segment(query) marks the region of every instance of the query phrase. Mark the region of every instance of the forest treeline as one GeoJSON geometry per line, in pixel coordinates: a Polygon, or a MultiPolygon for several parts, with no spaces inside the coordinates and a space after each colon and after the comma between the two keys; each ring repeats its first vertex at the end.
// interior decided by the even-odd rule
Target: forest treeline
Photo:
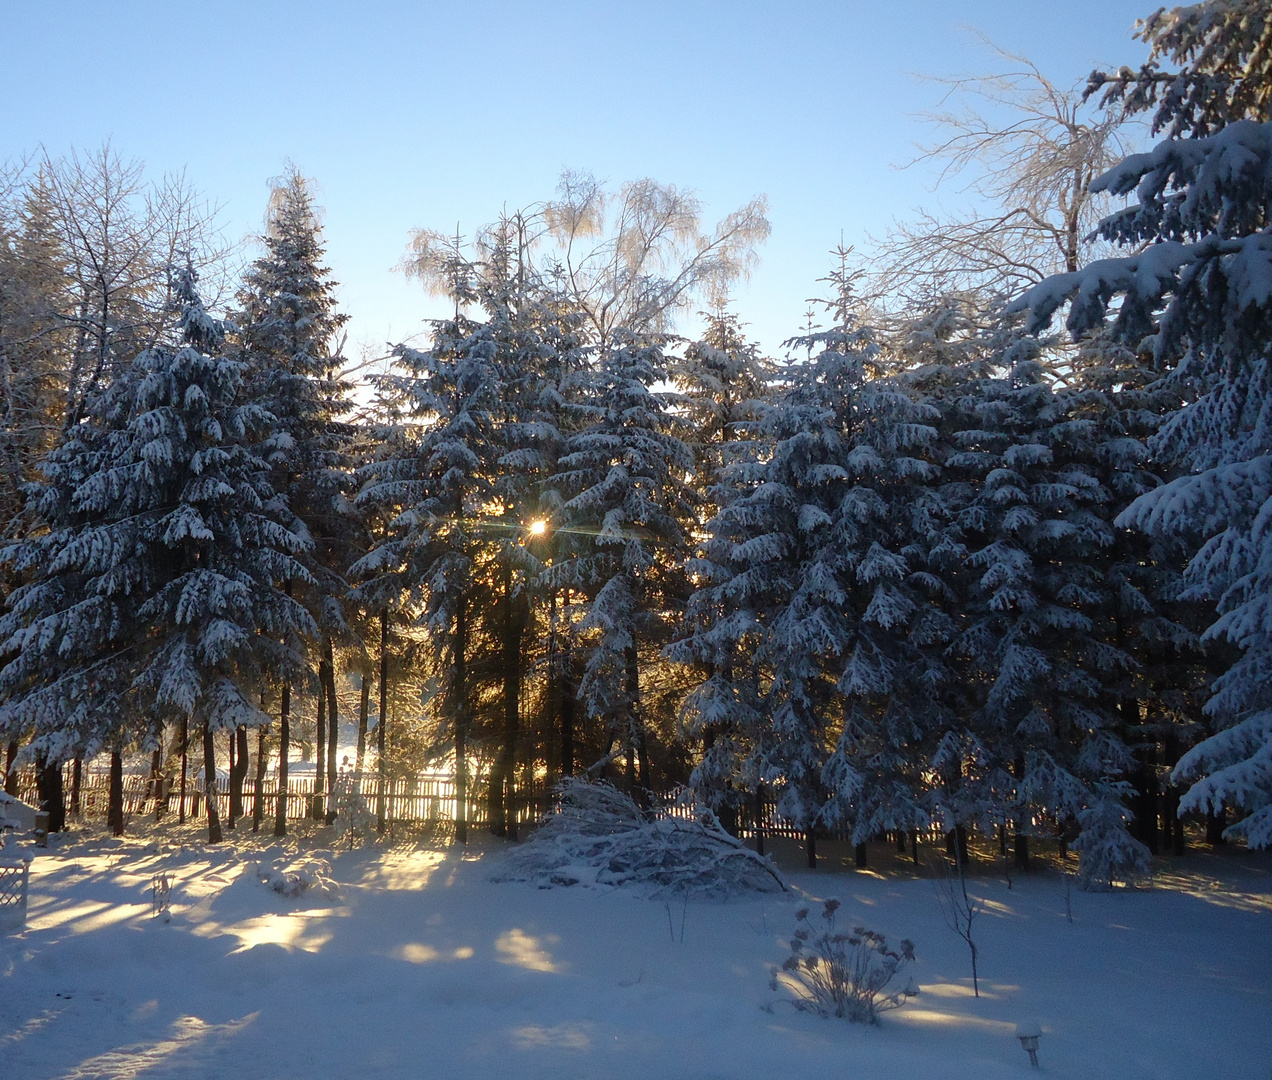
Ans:
{"type": "Polygon", "coordinates": [[[1212,835],[1272,843],[1272,438],[1270,13],[1255,0],[1212,0],[1143,22],[1150,59],[1065,92],[1018,56],[996,77],[953,84],[968,109],[938,119],[932,154],[978,187],[976,213],[900,223],[868,253],[838,250],[805,325],[777,359],[762,355],[728,300],[770,228],[759,198],[706,231],[693,196],[647,179],[612,190],[583,173],[566,173],[553,200],[504,216],[472,238],[415,233],[403,268],[449,303],[425,347],[400,346],[359,383],[348,364],[312,186],[293,168],[274,186],[258,258],[235,274],[197,198],[180,182],[151,183],[109,151],[12,170],[0,214],[0,493],[6,609],[0,621],[0,726],[9,778],[31,761],[60,824],[62,764],[108,753],[117,789],[125,753],[200,746],[212,776],[217,738],[233,744],[232,795],[252,760],[285,776],[294,739],[316,747],[319,791],[334,785],[340,678],[360,691],[358,768],[368,740],[381,776],[442,762],[455,772],[461,808],[480,770],[496,834],[527,783],[583,773],[607,777],[643,797],[682,785],[731,828],[745,808],[768,799],[806,834],[841,829],[856,841],[940,829],[958,846],[975,829],[1027,856],[1031,837],[1059,837],[1081,853],[1087,883],[1134,880],[1160,846],[1183,844],[1181,813],[1206,815],[1212,835]],[[701,307],[700,337],[676,336],[676,317],[701,307]],[[1151,128],[1151,150],[1126,153],[1136,122],[1151,128]]]}

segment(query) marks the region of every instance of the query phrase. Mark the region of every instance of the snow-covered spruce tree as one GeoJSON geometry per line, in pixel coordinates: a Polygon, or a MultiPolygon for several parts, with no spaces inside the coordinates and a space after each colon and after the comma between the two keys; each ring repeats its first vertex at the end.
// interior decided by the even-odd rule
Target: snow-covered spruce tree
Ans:
{"type": "MultiPolygon", "coordinates": [[[[496,459],[491,477],[495,497],[490,506],[490,535],[500,600],[491,620],[497,634],[500,724],[488,791],[488,818],[492,834],[516,838],[517,751],[533,733],[524,731],[523,688],[531,659],[539,659],[534,649],[539,578],[548,556],[547,541],[537,540],[531,523],[545,521],[551,510],[542,495],[564,448],[564,402],[559,390],[563,377],[580,368],[581,354],[569,323],[531,261],[531,220],[521,213],[502,218],[483,234],[479,259],[472,269],[477,300],[485,316],[485,331],[493,347],[492,360],[501,387],[491,429],[496,459]]],[[[556,633],[549,614],[547,653],[549,699],[558,695],[559,675],[556,633]]]]}
{"type": "Polygon", "coordinates": [[[941,761],[946,812],[955,822],[992,827],[1014,822],[1018,863],[1026,863],[1031,819],[1067,826],[1091,803],[1096,785],[1110,786],[1133,762],[1120,736],[1117,714],[1103,694],[1103,687],[1132,664],[1128,654],[1105,634],[1106,586],[1097,563],[1114,539],[1106,508],[1113,497],[1069,440],[1078,431],[1044,374],[1037,341],[1003,325],[991,355],[999,374],[970,384],[967,397],[955,404],[966,426],[953,437],[958,449],[945,463],[952,478],[963,481],[965,498],[950,500],[967,556],[960,597],[966,612],[953,650],[958,684],[973,687],[971,740],[964,760],[941,761]]]}
{"type": "Polygon", "coordinates": [[[736,699],[745,722],[752,708],[767,720],[746,748],[752,760],[743,763],[743,776],[760,782],[776,794],[778,813],[805,829],[809,866],[816,866],[815,833],[826,798],[822,774],[833,740],[833,716],[842,710],[827,659],[839,656],[848,633],[845,597],[839,582],[842,559],[828,528],[843,496],[847,471],[842,462],[847,452],[833,414],[817,391],[833,394],[836,388],[819,387],[816,368],[809,363],[779,374],[788,385],[786,395],[766,409],[760,435],[773,449],[740,479],[752,489],[720,513],[715,534],[733,542],[712,561],[725,633],[751,654],[754,676],[735,665],[731,687],[721,687],[718,700],[736,699]]]}
{"type": "MultiPolygon", "coordinates": [[[[1100,708],[1107,715],[1116,715],[1119,738],[1135,756],[1135,768],[1126,777],[1134,787],[1132,833],[1155,855],[1159,848],[1158,820],[1164,810],[1171,840],[1178,851],[1183,837],[1171,805],[1178,797],[1161,783],[1163,766],[1172,766],[1193,736],[1203,697],[1205,664],[1198,637],[1204,623],[1201,605],[1181,600],[1182,574],[1188,553],[1178,537],[1113,527],[1110,542],[1089,557],[1103,598],[1096,610],[1096,632],[1113,647],[1125,653],[1130,663],[1107,672],[1101,679],[1100,708]]],[[[1109,493],[1110,498],[1095,510],[1110,523],[1135,500],[1170,478],[1162,463],[1151,459],[1146,445],[1176,403],[1153,364],[1151,351],[1127,348],[1101,329],[1083,337],[1074,349],[1069,382],[1057,391],[1057,400],[1066,418],[1054,431],[1069,455],[1109,493]]]]}
{"type": "Polygon", "coordinates": [[[834,327],[798,342],[821,347],[815,393],[832,410],[845,448],[843,490],[825,532],[842,561],[837,569],[847,621],[838,659],[831,663],[845,707],[836,745],[821,774],[829,797],[821,818],[828,824],[850,826],[860,865],[864,865],[866,841],[885,831],[911,831],[931,825],[931,809],[924,772],[935,738],[953,724],[946,694],[949,672],[943,652],[954,631],[954,621],[945,609],[945,585],[938,573],[948,516],[935,462],[940,414],[913,382],[886,374],[872,333],[864,332],[854,311],[852,280],[841,267],[832,277],[834,327]],[[832,386],[841,399],[825,395],[832,386]]]}
{"type": "MultiPolygon", "coordinates": [[[[270,414],[243,399],[243,365],[222,355],[224,326],[203,311],[189,269],[177,277],[184,345],[147,350],[91,401],[85,416],[50,454],[36,498],[48,531],[5,548],[4,559],[24,578],[0,624],[4,652],[12,657],[0,672],[3,724],[28,724],[35,732],[33,749],[59,761],[154,737],[162,723],[183,719],[203,730],[208,795],[216,791],[212,733],[268,720],[255,703],[267,679],[297,676],[302,664],[302,642],[315,628],[305,610],[283,592],[280,582],[309,579],[300,560],[308,541],[285,527],[286,507],[273,490],[257,441],[269,432],[270,414]]],[[[210,841],[221,839],[215,799],[207,799],[210,841]]]]}
{"type": "MultiPolygon", "coordinates": [[[[370,552],[353,565],[357,600],[386,618],[392,611],[419,621],[430,631],[446,681],[442,719],[453,740],[456,763],[457,841],[466,843],[472,689],[471,656],[476,627],[487,607],[485,566],[490,560],[489,509],[495,496],[492,480],[499,449],[495,434],[501,389],[495,357],[498,350],[487,325],[469,318],[460,308],[476,300],[470,266],[455,246],[441,262],[445,289],[456,305],[453,318],[436,322],[430,349],[395,348],[395,372],[378,378],[378,389],[392,422],[385,434],[394,452],[360,468],[359,507],[385,520],[384,532],[370,552]]],[[[383,828],[384,808],[380,799],[376,812],[383,828]]],[[[381,754],[380,775],[384,780],[386,763],[381,754]]]]}
{"type": "Polygon", "coordinates": [[[607,754],[619,749],[625,754],[628,786],[650,790],[649,730],[642,709],[640,679],[641,650],[663,645],[669,633],[669,602],[679,591],[695,497],[690,481],[694,455],[677,434],[681,424],[669,408],[677,395],[653,389],[667,374],[662,342],[654,337],[616,333],[596,369],[579,373],[575,380],[574,410],[581,415],[580,429],[569,436],[551,484],[558,507],[552,525],[562,540],[557,549],[558,560],[544,577],[551,588],[573,590],[586,596],[586,612],[578,627],[591,641],[579,693],[590,716],[606,730],[607,754]]]}
{"type": "MultiPolygon", "coordinates": [[[[352,509],[351,428],[345,419],[351,410],[351,384],[342,377],[338,335],[347,317],[336,312],[335,286],[325,265],[319,216],[308,181],[293,166],[273,187],[262,242],[265,250],[247,272],[240,295],[236,343],[247,366],[250,395],[274,417],[272,432],[262,449],[268,461],[274,486],[285,497],[293,517],[292,527],[313,541],[303,557],[311,582],[296,594],[319,624],[323,640],[316,665],[319,708],[315,813],[326,811],[322,793],[334,777],[337,723],[332,642],[350,637],[350,624],[344,609],[346,569],[363,543],[362,530],[352,509]]],[[[280,716],[279,800],[275,823],[276,836],[286,830],[284,806],[291,717],[280,716]]],[[[282,697],[289,713],[291,686],[282,687],[282,697]]]]}
{"type": "Polygon", "coordinates": [[[700,517],[709,518],[720,508],[713,491],[721,482],[724,469],[743,450],[736,445],[745,433],[746,424],[756,418],[758,406],[768,395],[773,366],[762,357],[757,346],[747,340],[737,317],[722,309],[706,314],[706,324],[702,338],[686,346],[682,357],[670,361],[669,371],[693,426],[684,438],[695,454],[695,481],[702,494],[700,517]]]}
{"type": "Polygon", "coordinates": [[[561,493],[551,485],[569,437],[587,423],[587,416],[576,409],[582,372],[586,370],[594,353],[583,332],[586,315],[556,288],[547,289],[537,300],[537,334],[544,361],[531,379],[523,417],[527,439],[534,437],[527,467],[544,480],[540,484],[535,519],[544,523],[546,535],[527,544],[535,572],[532,585],[541,611],[546,601],[545,723],[542,730],[548,775],[572,776],[580,753],[581,709],[579,694],[583,660],[577,637],[577,614],[571,591],[561,591],[552,579],[549,569],[570,552],[575,538],[549,527],[561,504],[561,493]]]}
{"type": "Polygon", "coordinates": [[[722,802],[730,785],[754,792],[762,783],[776,794],[780,814],[805,829],[810,867],[815,865],[815,832],[827,803],[825,768],[835,739],[835,722],[845,708],[837,683],[855,626],[845,582],[852,576],[851,553],[836,530],[852,481],[849,460],[860,391],[876,352],[869,333],[858,325],[851,301],[851,279],[845,270],[836,280],[841,287],[832,330],[797,344],[822,348],[815,359],[786,365],[776,376],[781,392],[762,406],[754,440],[723,473],[730,490],[716,496],[724,503],[707,528],[709,538],[691,570],[700,585],[689,602],[686,636],[669,651],[675,659],[711,666],[713,674],[685,703],[691,724],[714,726],[720,734],[690,782],[704,801],[722,802]]]}
{"type": "Polygon", "coordinates": [[[1101,189],[1136,200],[1100,223],[1102,237],[1140,252],[1055,277],[1024,293],[1017,306],[1031,311],[1033,326],[1044,327],[1067,300],[1069,331],[1078,335],[1107,320],[1112,298],[1121,297],[1111,329],[1132,346],[1147,337],[1177,399],[1184,402],[1149,443],[1154,455],[1186,474],[1138,498],[1119,521],[1151,533],[1190,537],[1197,547],[1184,577],[1192,596],[1209,600],[1218,614],[1204,638],[1231,643],[1241,656],[1217,681],[1207,707],[1217,730],[1182,758],[1174,776],[1194,782],[1181,804],[1184,809],[1240,809],[1246,815],[1227,830],[1257,848],[1272,845],[1272,603],[1272,324],[1272,130],[1266,44],[1272,25],[1266,6],[1247,0],[1211,0],[1191,8],[1157,13],[1140,31],[1153,48],[1152,60],[1138,73],[1125,70],[1109,80],[1133,107],[1157,107],[1153,127],[1173,135],[1149,152],[1130,156],[1096,182],[1101,189]],[[1156,69],[1162,56],[1184,65],[1174,74],[1156,69]]]}
{"type": "MultiPolygon", "coordinates": [[[[697,509],[698,527],[710,548],[715,529],[727,527],[717,515],[739,492],[727,475],[734,464],[752,459],[759,450],[751,435],[768,390],[772,367],[744,335],[737,317],[720,309],[708,315],[703,338],[686,346],[683,357],[672,362],[670,370],[693,427],[685,438],[695,457],[694,479],[700,498],[697,509]]],[[[740,808],[757,785],[745,783],[739,772],[744,755],[740,739],[753,720],[753,694],[744,657],[738,654],[738,643],[718,625],[722,615],[712,583],[710,559],[690,563],[690,574],[699,584],[687,599],[686,614],[678,639],[667,648],[668,656],[693,666],[698,681],[681,706],[681,732],[687,738],[701,741],[702,753],[690,781],[695,796],[715,811],[726,828],[734,832],[740,808]],[[740,693],[751,699],[751,707],[734,716],[740,693]],[[735,669],[743,673],[741,685],[734,680],[735,669]]]]}

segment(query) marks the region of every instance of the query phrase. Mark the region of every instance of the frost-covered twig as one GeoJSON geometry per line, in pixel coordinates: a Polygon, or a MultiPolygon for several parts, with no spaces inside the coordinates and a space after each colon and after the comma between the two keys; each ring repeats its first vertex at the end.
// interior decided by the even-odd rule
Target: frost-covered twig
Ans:
{"type": "Polygon", "coordinates": [[[841,902],[831,898],[825,902],[821,928],[815,930],[808,918],[810,909],[802,908],[796,914],[798,925],[790,940],[791,954],[772,974],[770,989],[786,988],[792,993],[791,1003],[798,1009],[863,1023],[878,1023],[879,1013],[899,1007],[920,991],[911,979],[903,989],[889,992],[888,987],[915,958],[913,942],[904,939],[897,950],[889,947],[884,936],[858,925],[850,934],[838,932],[834,922],[841,902]]]}
{"type": "Polygon", "coordinates": [[[955,870],[951,870],[948,864],[943,864],[934,878],[937,895],[946,924],[968,945],[970,951],[974,996],[979,998],[978,971],[978,950],[972,931],[974,921],[983,908],[981,902],[968,891],[962,859],[955,859],[955,870]]]}

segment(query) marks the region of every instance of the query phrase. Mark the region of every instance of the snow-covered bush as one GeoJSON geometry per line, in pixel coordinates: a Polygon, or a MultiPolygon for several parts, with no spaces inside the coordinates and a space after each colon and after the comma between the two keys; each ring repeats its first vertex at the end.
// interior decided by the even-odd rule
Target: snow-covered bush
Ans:
{"type": "Polygon", "coordinates": [[[350,775],[343,775],[338,781],[333,797],[335,816],[334,824],[336,835],[352,849],[359,838],[366,839],[375,827],[377,819],[370,809],[358,785],[350,775]]]}
{"type": "Polygon", "coordinates": [[[295,899],[305,895],[314,895],[330,899],[339,899],[337,885],[331,877],[331,865],[324,860],[309,857],[292,861],[277,859],[268,864],[263,862],[257,865],[255,875],[261,883],[283,897],[295,899]]]}
{"type": "Polygon", "coordinates": [[[1080,853],[1078,880],[1079,887],[1087,891],[1109,891],[1118,883],[1133,885],[1149,878],[1151,853],[1147,847],[1129,835],[1125,826],[1129,813],[1115,794],[1106,794],[1078,815],[1082,833],[1071,846],[1080,853]]]}
{"type": "Polygon", "coordinates": [[[627,887],[651,896],[677,895],[722,898],[747,891],[785,891],[785,884],[773,864],[727,833],[710,811],[700,810],[695,819],[646,815],[631,797],[607,784],[571,778],[559,784],[557,807],[545,816],[532,838],[509,854],[495,880],[530,882],[542,888],[573,885],[627,887]]]}
{"type": "Polygon", "coordinates": [[[911,978],[901,990],[889,992],[888,988],[914,960],[914,944],[906,938],[896,950],[888,947],[885,936],[859,926],[849,934],[836,931],[836,913],[841,905],[837,899],[828,899],[820,916],[821,926],[816,928],[809,920],[809,908],[796,911],[798,925],[790,941],[791,954],[780,967],[773,970],[770,987],[790,990],[794,1007],[826,1017],[848,1018],[851,1022],[877,1024],[880,1013],[900,1006],[920,992],[911,978]]]}

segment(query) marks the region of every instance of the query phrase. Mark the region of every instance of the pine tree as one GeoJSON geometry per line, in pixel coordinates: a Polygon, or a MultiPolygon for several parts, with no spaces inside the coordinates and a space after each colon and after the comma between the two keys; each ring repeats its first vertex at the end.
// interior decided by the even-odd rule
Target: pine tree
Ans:
{"type": "MultiPolygon", "coordinates": [[[[530,223],[523,213],[505,217],[485,233],[480,260],[471,268],[477,301],[482,311],[500,387],[499,406],[493,417],[492,435],[495,457],[492,484],[495,497],[490,524],[500,597],[492,621],[497,639],[501,722],[488,788],[488,817],[492,834],[516,838],[516,788],[518,748],[527,741],[522,704],[527,671],[527,646],[532,640],[545,549],[532,543],[534,521],[543,529],[548,511],[542,495],[563,449],[561,381],[578,347],[550,292],[530,261],[530,223]]],[[[549,665],[556,665],[556,656],[546,656],[549,665]]]]}
{"type": "MultiPolygon", "coordinates": [[[[453,741],[457,782],[457,840],[465,844],[473,693],[471,664],[475,630],[486,607],[483,592],[491,538],[487,514],[496,494],[491,481],[499,451],[495,430],[502,388],[494,361],[498,349],[486,325],[468,318],[460,308],[475,298],[469,265],[455,245],[449,250],[442,272],[456,309],[453,317],[435,324],[431,349],[417,350],[399,346],[394,353],[397,371],[377,380],[390,423],[385,433],[394,451],[362,467],[359,505],[385,522],[385,536],[351,568],[359,583],[354,596],[385,619],[396,610],[429,629],[445,684],[443,717],[453,741]]],[[[381,754],[379,769],[382,784],[387,763],[381,754]]],[[[384,812],[382,799],[376,810],[383,829],[384,812]]]]}
{"type": "MultiPolygon", "coordinates": [[[[1204,684],[1204,659],[1198,638],[1202,625],[1198,605],[1181,600],[1187,551],[1177,536],[1156,536],[1113,526],[1110,542],[1090,557],[1103,596],[1097,614],[1097,631],[1108,645],[1123,652],[1129,662],[1102,678],[1101,709],[1117,718],[1118,737],[1135,756],[1134,770],[1125,776],[1134,787],[1132,833],[1155,855],[1159,849],[1158,816],[1163,808],[1170,818],[1171,794],[1162,790],[1162,766],[1172,765],[1193,737],[1204,684]]],[[[1078,341],[1069,384],[1056,394],[1066,419],[1055,432],[1069,452],[1110,495],[1097,511],[1110,525],[1135,499],[1157,488],[1174,473],[1151,457],[1147,445],[1175,404],[1146,350],[1133,350],[1098,331],[1078,341]]]]}
{"type": "MultiPolygon", "coordinates": [[[[830,316],[830,327],[791,342],[814,356],[791,373],[787,406],[802,412],[818,433],[821,452],[809,494],[791,493],[799,501],[797,529],[809,549],[791,610],[774,623],[774,637],[807,638],[808,617],[815,616],[825,718],[823,739],[813,739],[803,751],[810,763],[824,738],[829,748],[817,778],[825,801],[816,818],[825,824],[851,826],[859,866],[865,863],[865,842],[883,831],[925,828],[931,820],[923,771],[930,735],[947,721],[941,692],[947,675],[940,651],[953,632],[938,603],[941,582],[930,571],[931,553],[946,515],[934,483],[940,472],[931,459],[939,414],[911,385],[888,374],[874,331],[865,324],[847,249],[838,250],[838,267],[828,276],[832,297],[821,302],[830,316]],[[817,598],[788,630],[782,625],[806,598],[817,598]]],[[[774,687],[782,685],[783,652],[774,656],[774,687]]],[[[793,435],[795,450],[811,434],[807,428],[793,435]]],[[[789,453],[779,441],[773,460],[789,453]]]]}
{"type": "Polygon", "coordinates": [[[1135,108],[1157,108],[1152,125],[1173,135],[1147,153],[1130,156],[1096,182],[1113,195],[1135,195],[1135,203],[1103,220],[1099,233],[1112,243],[1142,251],[1050,279],[1026,293],[1016,305],[1031,312],[1034,326],[1047,325],[1061,304],[1070,302],[1067,326],[1076,337],[1105,321],[1112,298],[1121,297],[1111,330],[1133,347],[1148,335],[1166,387],[1183,404],[1148,443],[1154,455],[1183,475],[1137,499],[1118,521],[1158,536],[1184,536],[1196,545],[1184,577],[1191,597],[1210,601],[1218,615],[1202,640],[1231,644],[1241,655],[1218,679],[1206,708],[1218,729],[1183,757],[1173,775],[1194,782],[1180,806],[1221,814],[1226,806],[1240,808],[1246,816],[1227,830],[1257,848],[1272,845],[1272,696],[1266,674],[1272,664],[1268,598],[1272,593],[1272,424],[1272,368],[1267,360],[1272,333],[1272,253],[1265,230],[1272,213],[1272,125],[1268,120],[1267,11],[1248,0],[1213,0],[1190,8],[1160,13],[1146,22],[1141,34],[1152,46],[1151,62],[1141,71],[1094,77],[1135,108]],[[1183,66],[1175,73],[1160,72],[1157,60],[1168,56],[1183,66]]]}
{"type": "Polygon", "coordinates": [[[676,433],[679,425],[669,408],[676,395],[654,389],[668,375],[662,345],[656,337],[616,334],[595,370],[578,375],[574,409],[581,415],[580,428],[568,438],[551,483],[560,506],[552,523],[562,541],[547,580],[552,588],[573,590],[586,596],[586,612],[577,627],[590,644],[579,693],[589,713],[604,729],[608,755],[617,748],[625,754],[628,785],[648,790],[652,785],[649,726],[641,701],[640,670],[642,650],[660,647],[669,635],[668,602],[677,591],[687,549],[686,525],[691,519],[695,497],[689,482],[694,463],[692,453],[676,433]]]}
{"type": "Polygon", "coordinates": [[[1113,497],[1072,439],[1083,427],[1072,420],[1045,377],[1036,341],[1003,327],[992,357],[999,377],[979,380],[958,407],[969,424],[956,435],[958,449],[946,466],[964,481],[967,497],[954,509],[962,543],[967,547],[965,584],[961,596],[967,612],[956,646],[960,684],[975,687],[968,759],[952,762],[947,781],[949,814],[959,823],[1003,826],[1014,819],[1019,863],[1025,863],[1030,820],[1068,825],[1091,803],[1095,785],[1111,783],[1132,764],[1103,688],[1131,665],[1130,656],[1103,633],[1107,598],[1099,560],[1115,539],[1106,508],[1113,497]]]}
{"type": "MultiPolygon", "coordinates": [[[[693,428],[686,440],[695,457],[694,478],[699,497],[698,530],[707,537],[701,559],[690,560],[689,573],[699,584],[686,599],[686,616],[680,636],[666,650],[669,657],[694,666],[702,676],[681,705],[681,737],[701,741],[702,755],[689,781],[697,798],[716,811],[725,827],[734,832],[740,811],[757,788],[742,778],[744,732],[753,727],[757,716],[750,684],[735,682],[735,670],[746,670],[736,642],[720,629],[722,599],[714,593],[712,557],[719,545],[712,543],[718,531],[728,528],[720,513],[741,491],[730,479],[735,467],[756,455],[755,428],[769,392],[773,366],[762,359],[756,344],[747,341],[737,318],[721,309],[708,315],[704,337],[686,347],[683,357],[670,366],[693,428]]],[[[728,559],[723,550],[716,557],[728,559]]]]}
{"type": "Polygon", "coordinates": [[[285,505],[271,487],[257,441],[269,430],[270,414],[243,399],[243,366],[223,355],[224,326],[204,312],[188,270],[178,278],[183,346],[148,349],[91,403],[84,421],[73,428],[48,458],[37,508],[49,531],[7,547],[4,558],[26,581],[12,595],[0,628],[10,660],[0,672],[4,722],[31,725],[35,751],[56,762],[110,748],[114,758],[132,741],[154,740],[163,722],[186,720],[204,732],[210,840],[220,840],[211,739],[215,731],[266,721],[256,704],[265,679],[296,675],[301,663],[300,643],[314,628],[306,613],[278,587],[281,580],[310,580],[299,560],[308,542],[285,526],[285,505]]]}
{"type": "MultiPolygon", "coordinates": [[[[293,517],[292,528],[313,540],[304,562],[313,584],[298,595],[318,622],[322,637],[316,665],[319,703],[316,788],[313,814],[326,814],[325,790],[334,777],[337,725],[333,641],[350,638],[349,620],[344,609],[347,568],[364,542],[352,504],[352,429],[345,419],[351,409],[351,384],[342,377],[338,335],[347,318],[336,311],[335,284],[323,262],[324,251],[318,214],[308,182],[293,166],[273,189],[262,242],[265,250],[247,272],[240,296],[238,347],[248,369],[250,393],[274,418],[273,429],[264,447],[275,488],[285,496],[293,517]]],[[[289,749],[290,724],[285,720],[280,746],[280,800],[289,749]]],[[[285,817],[275,823],[285,831],[285,817]]]]}

